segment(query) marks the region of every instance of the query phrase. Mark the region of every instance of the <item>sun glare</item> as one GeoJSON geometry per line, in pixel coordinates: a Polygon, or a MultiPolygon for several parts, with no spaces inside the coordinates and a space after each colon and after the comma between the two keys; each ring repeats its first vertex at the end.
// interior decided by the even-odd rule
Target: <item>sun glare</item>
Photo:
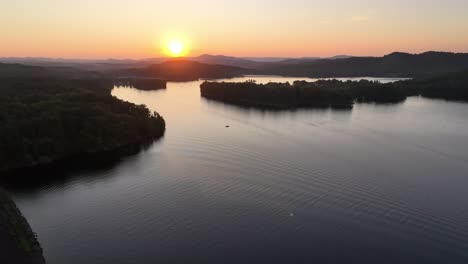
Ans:
{"type": "Polygon", "coordinates": [[[179,57],[184,56],[186,52],[186,48],[183,42],[179,40],[170,40],[167,47],[168,55],[174,57],[179,57]]]}

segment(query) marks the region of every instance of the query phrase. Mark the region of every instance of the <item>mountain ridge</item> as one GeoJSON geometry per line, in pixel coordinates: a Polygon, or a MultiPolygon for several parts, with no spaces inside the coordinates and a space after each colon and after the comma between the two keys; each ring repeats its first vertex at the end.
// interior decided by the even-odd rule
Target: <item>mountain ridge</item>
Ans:
{"type": "MultiPolygon", "coordinates": [[[[461,53],[434,51],[429,51],[423,53],[415,54],[404,52],[394,52],[380,57],[339,55],[327,58],[291,58],[278,61],[266,61],[262,62],[250,60],[243,58],[218,55],[203,54],[197,57],[175,58],[156,58],[141,60],[131,60],[127,61],[115,60],[92,61],[88,63],[83,62],[77,63],[58,61],[45,61],[43,66],[40,60],[29,61],[24,58],[15,60],[11,59],[6,61],[26,65],[50,67],[62,67],[77,68],[88,71],[94,71],[104,73],[125,74],[131,72],[154,77],[162,69],[166,68],[166,73],[161,76],[177,77],[176,79],[189,76],[191,80],[197,76],[201,78],[216,78],[235,77],[242,74],[247,75],[261,74],[266,75],[275,75],[295,77],[312,77],[316,78],[347,77],[407,77],[412,78],[459,71],[468,70],[468,53],[461,53]],[[175,66],[168,66],[175,61],[182,62],[188,67],[181,67],[187,71],[196,71],[193,73],[187,72],[182,75],[179,68],[179,76],[172,75],[167,69],[175,66]],[[145,68],[150,68],[153,72],[149,71],[145,73],[145,68]],[[197,64],[188,62],[196,62],[197,64]]],[[[0,57],[0,63],[4,61],[0,57]]]]}

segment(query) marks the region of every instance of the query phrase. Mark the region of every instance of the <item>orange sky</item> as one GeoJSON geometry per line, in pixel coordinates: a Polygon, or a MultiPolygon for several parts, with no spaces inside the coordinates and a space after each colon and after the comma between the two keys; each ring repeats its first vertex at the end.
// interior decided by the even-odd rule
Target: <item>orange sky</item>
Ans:
{"type": "Polygon", "coordinates": [[[83,0],[79,1],[63,0],[16,0],[3,3],[0,12],[0,31],[2,36],[0,57],[26,57],[99,58],[140,58],[161,56],[167,42],[171,39],[182,39],[190,48],[188,56],[196,56],[204,53],[240,56],[330,56],[339,54],[356,55],[383,55],[394,51],[421,52],[429,50],[468,52],[468,1],[462,0],[431,1],[414,0],[409,3],[402,0],[382,1],[359,0],[355,1],[337,0],[320,1],[308,0],[297,0],[283,1],[277,0],[237,1],[209,0],[199,1],[177,0],[168,1],[136,0],[131,1],[117,0],[83,0]]]}

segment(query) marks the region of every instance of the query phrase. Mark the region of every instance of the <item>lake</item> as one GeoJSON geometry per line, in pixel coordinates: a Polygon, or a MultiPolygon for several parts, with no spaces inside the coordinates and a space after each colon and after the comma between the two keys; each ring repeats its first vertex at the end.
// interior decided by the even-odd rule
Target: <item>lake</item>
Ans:
{"type": "MultiPolygon", "coordinates": [[[[412,97],[400,104],[389,105],[357,104],[352,110],[302,109],[294,111],[266,111],[237,107],[200,98],[199,81],[169,84],[166,90],[144,91],[116,86],[112,94],[124,100],[147,106],[163,115],[167,123],[167,131],[163,138],[137,155],[127,157],[113,166],[77,172],[61,181],[14,193],[14,199],[38,236],[49,264],[118,263],[428,263],[468,263],[468,104],[412,97]]],[[[266,76],[250,76],[229,81],[254,79],[258,82],[278,81],[293,81],[297,79],[266,76]]],[[[378,79],[384,82],[395,79],[378,79]]]]}

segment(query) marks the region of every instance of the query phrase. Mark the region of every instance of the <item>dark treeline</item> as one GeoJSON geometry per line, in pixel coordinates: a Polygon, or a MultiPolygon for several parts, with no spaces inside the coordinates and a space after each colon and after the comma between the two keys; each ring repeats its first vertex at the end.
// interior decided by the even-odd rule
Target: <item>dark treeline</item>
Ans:
{"type": "Polygon", "coordinates": [[[292,85],[288,83],[278,83],[258,84],[252,81],[242,83],[218,82],[205,82],[201,84],[201,95],[206,98],[234,104],[254,107],[275,108],[281,109],[303,107],[318,107],[351,108],[355,102],[396,103],[404,101],[408,96],[417,95],[433,98],[464,101],[468,101],[468,72],[461,72],[427,79],[404,81],[384,84],[379,82],[363,80],[359,81],[320,80],[315,82],[295,81],[292,85]]]}
{"type": "Polygon", "coordinates": [[[203,63],[185,60],[172,60],[159,64],[155,64],[141,68],[136,68],[122,69],[112,72],[112,74],[126,78],[127,77],[133,78],[137,77],[150,78],[155,78],[170,81],[192,81],[200,79],[200,78],[205,79],[226,78],[242,76],[250,72],[247,70],[242,68],[231,66],[211,64],[205,64],[203,63]]]}
{"type": "MultiPolygon", "coordinates": [[[[71,75],[62,75],[58,74],[53,78],[45,77],[35,74],[27,75],[32,71],[37,72],[42,70],[27,68],[21,78],[13,75],[3,75],[0,79],[0,171],[4,171],[35,166],[80,156],[84,156],[104,152],[108,153],[115,149],[146,142],[161,137],[165,129],[165,122],[159,114],[150,112],[144,105],[137,105],[119,100],[110,94],[113,87],[113,81],[100,78],[86,78],[76,79],[71,75]]],[[[21,66],[16,66],[17,70],[21,71],[21,66]]]]}
{"type": "Polygon", "coordinates": [[[167,85],[167,81],[158,79],[150,78],[119,78],[114,81],[114,84],[118,86],[128,86],[133,87],[140,90],[148,90],[146,91],[154,90],[165,89],[167,85]]]}
{"type": "Polygon", "coordinates": [[[398,85],[390,84],[384,84],[376,82],[363,80],[358,82],[349,81],[345,82],[337,80],[320,80],[315,82],[295,81],[292,85],[289,83],[278,83],[258,84],[252,81],[248,81],[243,83],[215,82],[205,82],[201,84],[201,95],[206,98],[236,104],[247,106],[283,109],[302,107],[315,107],[352,108],[354,102],[396,103],[405,100],[406,96],[403,90],[398,85]]]}
{"type": "Polygon", "coordinates": [[[463,101],[468,102],[468,71],[464,71],[462,72],[457,72],[439,76],[423,79],[416,79],[414,80],[401,82],[401,85],[405,87],[409,95],[420,95],[428,98],[443,99],[455,101],[463,101]]]}
{"type": "Polygon", "coordinates": [[[0,188],[0,245],[2,245],[2,254],[0,254],[0,263],[31,263],[44,264],[45,260],[43,256],[43,251],[34,233],[24,217],[21,213],[12,199],[8,195],[8,194],[0,188]]]}

